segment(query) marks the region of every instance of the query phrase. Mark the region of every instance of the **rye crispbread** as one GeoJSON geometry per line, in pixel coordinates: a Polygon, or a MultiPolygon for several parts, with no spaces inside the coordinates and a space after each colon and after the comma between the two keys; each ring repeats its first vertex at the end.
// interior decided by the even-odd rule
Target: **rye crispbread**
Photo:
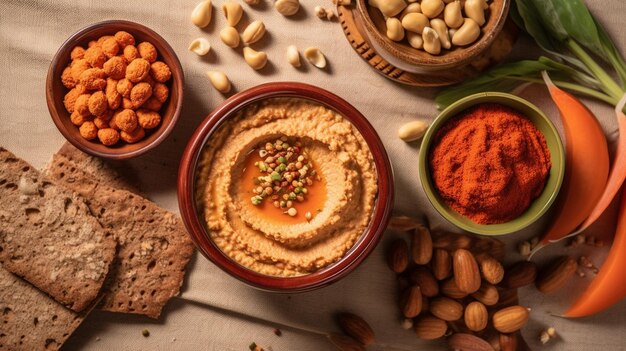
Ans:
{"type": "Polygon", "coordinates": [[[108,311],[142,314],[157,319],[169,298],[178,294],[184,278],[186,266],[194,250],[193,245],[181,221],[177,216],[134,193],[110,187],[107,180],[83,171],[82,163],[76,164],[62,153],[66,152],[62,148],[54,157],[45,172],[53,179],[89,197],[89,206],[103,226],[112,232],[118,242],[118,254],[112,269],[110,278],[105,285],[105,295],[102,302],[101,308],[108,311]],[[90,184],[87,188],[80,184],[90,184]],[[71,178],[73,182],[65,182],[71,178]]]}
{"type": "Polygon", "coordinates": [[[14,275],[0,266],[0,310],[2,314],[2,326],[0,330],[0,350],[58,350],[84,319],[84,313],[80,314],[66,308],[27,282],[14,275]]]}
{"type": "Polygon", "coordinates": [[[91,213],[83,198],[76,193],[55,183],[41,174],[26,162],[18,158],[7,150],[0,148],[0,263],[8,270],[25,279],[64,305],[76,311],[81,311],[91,304],[99,294],[115,256],[116,242],[111,234],[106,231],[91,213]]]}

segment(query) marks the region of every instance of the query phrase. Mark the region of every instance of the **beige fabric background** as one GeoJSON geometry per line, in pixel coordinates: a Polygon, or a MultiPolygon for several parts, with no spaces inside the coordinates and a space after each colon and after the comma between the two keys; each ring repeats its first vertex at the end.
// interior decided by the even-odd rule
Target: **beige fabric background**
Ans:
{"type": "MultiPolygon", "coordinates": [[[[51,121],[46,106],[44,88],[45,76],[51,58],[65,38],[84,26],[104,19],[126,19],[143,23],[160,33],[175,49],[184,67],[186,79],[184,108],[180,120],[171,137],[152,153],[119,165],[138,177],[143,189],[160,205],[177,212],[175,189],[177,166],[187,139],[199,123],[224,97],[215,91],[205,77],[206,70],[222,70],[229,75],[237,92],[264,82],[291,80],[315,84],[338,94],[354,105],[369,119],[381,136],[392,160],[396,178],[396,211],[403,214],[427,215],[434,227],[452,229],[429,205],[419,185],[417,174],[418,144],[404,144],[396,136],[397,127],[417,117],[433,119],[437,112],[432,101],[433,91],[396,84],[377,74],[353,52],[338,23],[318,20],[313,14],[313,8],[320,3],[330,7],[330,0],[302,0],[301,12],[293,18],[284,18],[272,9],[272,0],[261,0],[264,4],[253,9],[244,4],[247,21],[262,19],[269,32],[257,48],[267,51],[270,58],[269,68],[257,73],[244,64],[240,50],[231,50],[219,41],[218,33],[226,21],[215,5],[213,21],[206,31],[190,24],[189,16],[197,0],[172,1],[162,0],[138,1],[105,0],[91,1],[52,0],[42,1],[3,0],[0,5],[0,144],[41,168],[64,140],[51,121]],[[299,47],[317,46],[326,54],[330,68],[323,72],[309,65],[298,71],[287,64],[284,58],[285,48],[293,43],[299,47]],[[187,52],[188,42],[197,37],[206,37],[214,47],[206,59],[187,52]]],[[[441,350],[444,344],[420,342],[411,332],[400,329],[396,309],[396,293],[394,277],[385,267],[383,253],[386,241],[399,233],[389,233],[377,250],[351,275],[335,285],[310,293],[289,296],[266,293],[249,288],[219,270],[199,255],[192,263],[182,296],[173,300],[158,322],[137,316],[96,312],[89,316],[65,349],[116,350],[246,350],[251,341],[274,350],[331,350],[331,346],[321,334],[337,329],[330,315],[336,310],[351,310],[365,317],[374,326],[381,344],[371,349],[400,350],[441,350]],[[140,333],[145,327],[151,331],[150,337],[144,338],[140,333]],[[280,338],[272,332],[277,326],[284,334],[280,338]]],[[[554,317],[571,303],[588,279],[578,279],[570,288],[555,296],[542,296],[531,287],[521,290],[521,302],[533,308],[531,321],[523,331],[533,349],[560,350],[626,350],[626,300],[600,315],[572,321],[554,317]],[[538,344],[538,332],[548,326],[555,326],[561,336],[555,343],[542,347],[538,344]]],[[[626,46],[626,31],[623,26],[626,2],[619,0],[587,0],[591,8],[606,26],[623,53],[626,46]]],[[[536,85],[522,94],[541,107],[557,122],[557,115],[543,88],[536,85]]],[[[610,108],[593,104],[589,105],[601,120],[607,134],[613,138],[616,127],[610,108]]],[[[541,229],[543,222],[522,233],[505,238],[511,245],[541,229]]],[[[529,41],[521,39],[513,55],[518,58],[529,52],[529,41]]],[[[609,214],[593,230],[612,230],[613,220],[609,214]]],[[[542,253],[539,260],[565,250],[557,247],[542,253]]],[[[591,253],[597,263],[602,262],[606,249],[591,253]]],[[[509,262],[521,258],[511,249],[509,262]]]]}

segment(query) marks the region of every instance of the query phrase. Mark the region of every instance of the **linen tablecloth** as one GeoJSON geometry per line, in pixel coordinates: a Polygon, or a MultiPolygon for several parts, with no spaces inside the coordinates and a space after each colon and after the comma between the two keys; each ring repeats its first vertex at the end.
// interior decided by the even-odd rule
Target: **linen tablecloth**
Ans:
{"type": "MultiPolygon", "coordinates": [[[[161,206],[178,213],[176,197],[176,172],[183,149],[192,132],[211,110],[226,98],[211,87],[204,73],[209,70],[222,70],[229,76],[236,92],[270,81],[299,81],[323,87],[345,98],[366,116],[380,135],[394,165],[396,193],[395,212],[427,217],[434,228],[454,230],[429,204],[419,184],[417,167],[418,143],[406,144],[395,136],[399,126],[416,118],[433,119],[437,113],[433,101],[435,90],[404,86],[393,82],[378,74],[352,50],[338,23],[320,20],[312,12],[316,5],[332,6],[329,0],[302,0],[300,13],[292,18],[283,17],[274,10],[272,0],[265,0],[257,7],[243,6],[248,20],[260,19],[266,23],[267,33],[261,49],[269,54],[270,68],[258,73],[244,63],[241,51],[228,48],[219,39],[219,31],[226,23],[220,9],[221,0],[214,0],[213,19],[207,29],[201,30],[191,24],[189,16],[197,1],[48,0],[42,1],[3,0],[0,6],[0,144],[38,167],[43,167],[64,140],[50,119],[45,100],[45,79],[49,63],[57,49],[67,37],[88,24],[107,19],[125,19],[141,23],[160,33],[177,52],[185,71],[185,96],[182,114],[173,134],[154,151],[118,165],[135,175],[144,191],[161,206]],[[308,46],[318,46],[327,56],[329,69],[320,70],[308,64],[298,71],[286,63],[285,52],[288,45],[296,45],[301,51],[308,46]],[[196,37],[204,37],[212,43],[211,53],[204,58],[187,51],[188,43],[196,37]]],[[[385,242],[403,233],[388,233],[373,254],[353,273],[335,285],[304,294],[285,295],[262,292],[249,287],[222,272],[198,254],[191,263],[182,295],[172,300],[158,321],[139,316],[93,312],[67,343],[66,349],[119,350],[246,350],[251,342],[277,350],[329,350],[333,348],[323,334],[337,330],[331,314],[348,309],[366,318],[376,331],[379,345],[371,349],[400,350],[445,350],[444,343],[422,342],[412,332],[401,329],[396,305],[397,295],[395,277],[385,266],[384,255],[385,242]],[[142,329],[150,330],[150,337],[142,337],[142,329]],[[274,334],[274,328],[282,329],[281,337],[274,334]]],[[[626,350],[626,300],[599,315],[577,320],[568,320],[553,316],[568,307],[591,277],[575,278],[570,288],[555,295],[543,296],[531,287],[520,290],[522,304],[532,307],[531,319],[523,333],[533,349],[568,350],[626,350]],[[539,345],[538,334],[549,325],[556,328],[560,338],[545,346],[539,345]]],[[[620,50],[625,51],[626,37],[622,16],[626,13],[626,2],[618,0],[587,0],[589,6],[611,34],[620,50]]],[[[557,113],[542,86],[532,86],[521,94],[541,107],[560,129],[557,113]]],[[[610,107],[589,102],[610,139],[614,141],[617,127],[610,107]]],[[[508,262],[522,259],[514,250],[515,243],[537,234],[545,224],[545,218],[524,232],[504,238],[509,248],[508,262]]],[[[511,58],[519,58],[534,52],[531,40],[521,37],[511,58]]],[[[613,230],[615,207],[592,230],[613,230]]],[[[539,262],[566,249],[557,245],[538,256],[539,262]]],[[[590,252],[592,259],[601,263],[607,248],[590,252]]]]}

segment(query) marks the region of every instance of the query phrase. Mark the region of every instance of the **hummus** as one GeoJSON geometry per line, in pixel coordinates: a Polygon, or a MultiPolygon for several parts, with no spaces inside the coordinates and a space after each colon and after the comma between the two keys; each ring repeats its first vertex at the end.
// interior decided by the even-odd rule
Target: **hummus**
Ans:
{"type": "Polygon", "coordinates": [[[335,111],[308,100],[288,98],[272,98],[246,107],[212,134],[201,154],[196,182],[198,208],[202,209],[211,238],[221,250],[239,264],[263,274],[279,276],[295,276],[315,272],[341,259],[364,232],[370,222],[378,189],[376,171],[372,155],[363,137],[351,123],[335,111]],[[288,144],[293,164],[287,160],[288,168],[275,162],[262,163],[268,155],[264,148],[275,142],[288,144]],[[262,191],[266,178],[274,189],[267,194],[262,191]],[[306,175],[297,186],[298,173],[303,167],[306,175]],[[295,188],[291,186],[292,177],[288,173],[296,174],[295,188]],[[264,173],[268,164],[275,167],[264,173]],[[278,177],[288,176],[288,181],[278,177]]]}

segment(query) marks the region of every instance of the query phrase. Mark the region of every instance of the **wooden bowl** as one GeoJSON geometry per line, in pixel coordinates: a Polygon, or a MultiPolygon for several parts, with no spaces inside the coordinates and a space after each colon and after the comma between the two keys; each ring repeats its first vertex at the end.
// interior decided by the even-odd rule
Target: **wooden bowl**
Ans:
{"type": "Polygon", "coordinates": [[[481,34],[477,41],[465,47],[456,46],[449,50],[443,49],[440,55],[432,55],[424,51],[412,47],[404,41],[398,42],[393,41],[386,36],[386,26],[384,17],[378,9],[367,5],[367,0],[357,0],[357,12],[363,20],[366,33],[376,51],[392,64],[406,71],[417,73],[422,73],[438,71],[444,74],[446,70],[457,70],[465,66],[469,66],[474,61],[478,60],[490,47],[503,28],[509,13],[510,0],[490,0],[485,24],[481,28],[481,34]]]}
{"type": "Polygon", "coordinates": [[[171,46],[158,34],[149,28],[137,23],[123,20],[109,20],[90,25],[80,30],[67,39],[61,46],[53,58],[48,71],[46,83],[46,96],[48,108],[55,125],[67,140],[77,148],[94,156],[110,159],[126,159],[140,155],[154,148],[168,136],[174,127],[179,116],[183,99],[183,88],[184,74],[179,60],[171,46]],[[121,30],[126,31],[134,36],[137,43],[147,41],[153,44],[157,50],[159,59],[170,67],[173,77],[167,82],[170,92],[169,98],[163,105],[160,111],[162,118],[161,124],[157,128],[146,132],[146,137],[133,145],[120,141],[115,146],[107,147],[96,140],[90,141],[81,137],[78,127],[72,124],[70,120],[70,113],[65,109],[63,101],[65,95],[69,90],[61,83],[61,75],[66,66],[71,62],[70,55],[71,51],[75,46],[80,45],[86,48],[89,41],[95,40],[104,35],[111,35],[121,30]]]}
{"type": "Polygon", "coordinates": [[[391,164],[381,140],[371,125],[363,115],[345,100],[323,89],[306,84],[291,82],[276,82],[260,85],[234,95],[220,105],[201,123],[188,143],[180,164],[178,179],[178,198],[181,215],[187,229],[200,252],[220,268],[232,276],[254,287],[269,291],[280,292],[302,292],[322,287],[337,281],[352,271],[368,256],[378,243],[389,221],[393,204],[394,191],[391,164]],[[253,103],[276,97],[290,97],[310,100],[328,107],[340,113],[356,127],[363,136],[371,151],[375,162],[379,188],[375,206],[369,226],[349,251],[338,261],[319,271],[306,275],[291,277],[269,276],[251,270],[237,263],[224,253],[219,248],[211,239],[201,209],[196,206],[196,194],[195,183],[198,160],[207,141],[216,129],[240,110],[253,103]]]}

